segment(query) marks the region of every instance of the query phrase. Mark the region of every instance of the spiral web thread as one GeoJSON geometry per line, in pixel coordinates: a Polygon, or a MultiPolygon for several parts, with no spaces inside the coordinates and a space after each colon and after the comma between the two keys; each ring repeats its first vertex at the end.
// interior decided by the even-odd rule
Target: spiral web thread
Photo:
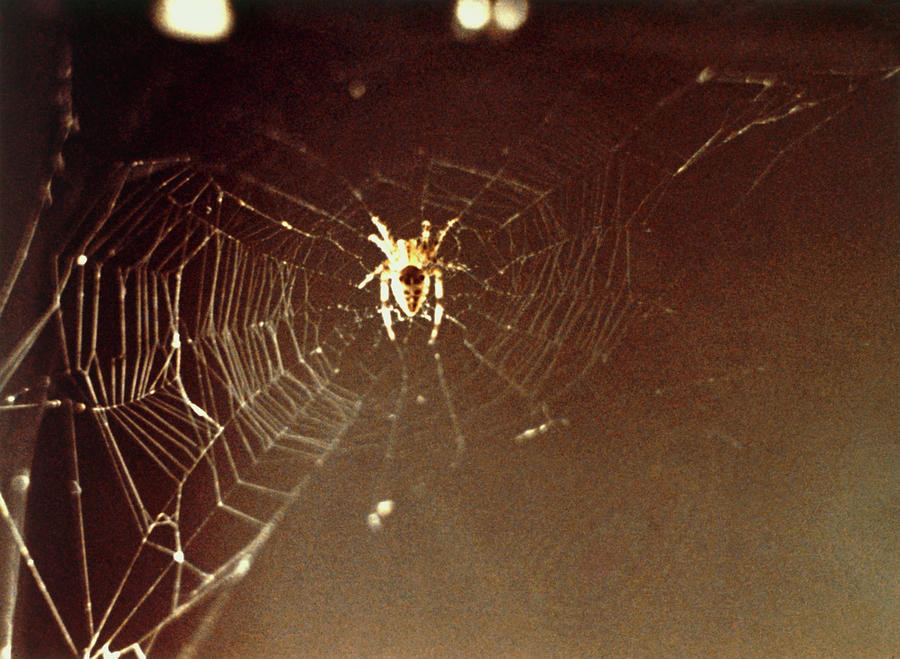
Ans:
{"type": "Polygon", "coordinates": [[[184,159],[135,162],[116,168],[55,266],[57,298],[52,305],[65,373],[63,409],[71,454],[78,560],[78,607],[64,607],[61,594],[46,582],[4,505],[2,512],[73,656],[148,655],[161,632],[201,608],[200,627],[214,618],[209,603],[238,582],[317,469],[332,455],[378,446],[390,463],[403,440],[414,437],[449,449],[454,466],[473,437],[524,442],[567,425],[558,410],[604,364],[634,318],[648,310],[631,268],[637,238],[651,232],[662,201],[678,179],[712,154],[726,152],[737,141],[763,137],[757,158],[738,173],[737,205],[795,144],[833,119],[862,84],[890,78],[896,69],[865,76],[832,74],[803,81],[705,71],[636,111],[633,122],[588,82],[575,93],[566,93],[515,145],[476,165],[421,152],[353,184],[289,133],[268,129],[260,138],[268,158],[265,168],[225,169],[184,159]],[[377,214],[397,237],[417,237],[424,218],[438,228],[459,217],[437,254],[445,269],[445,319],[436,348],[427,348],[434,299],[412,320],[395,315],[396,343],[389,342],[378,308],[377,283],[360,291],[357,284],[384,258],[367,238],[377,214]]]}

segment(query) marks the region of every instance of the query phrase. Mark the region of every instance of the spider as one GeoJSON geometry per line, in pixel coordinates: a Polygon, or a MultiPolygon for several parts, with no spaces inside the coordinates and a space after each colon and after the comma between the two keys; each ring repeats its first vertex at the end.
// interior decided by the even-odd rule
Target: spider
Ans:
{"type": "Polygon", "coordinates": [[[443,268],[462,269],[462,266],[441,263],[435,258],[446,233],[458,222],[459,218],[453,218],[438,232],[436,240],[432,241],[431,224],[428,220],[423,221],[421,234],[418,238],[394,240],[389,231],[376,215],[371,217],[380,235],[371,234],[367,237],[380,248],[387,258],[364,278],[357,288],[363,288],[376,276],[380,277],[381,314],[390,340],[395,341],[395,334],[392,327],[391,312],[388,302],[392,292],[397,305],[407,317],[414,317],[421,309],[429,293],[431,278],[434,277],[434,289],[435,305],[429,345],[435,342],[443,316],[443,268]]]}

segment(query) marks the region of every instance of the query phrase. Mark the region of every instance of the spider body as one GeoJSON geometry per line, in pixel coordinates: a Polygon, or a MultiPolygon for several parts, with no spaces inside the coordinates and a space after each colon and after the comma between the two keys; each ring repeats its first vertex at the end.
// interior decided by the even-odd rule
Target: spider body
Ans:
{"type": "Polygon", "coordinates": [[[430,278],[420,267],[409,265],[402,269],[396,277],[391,279],[391,289],[395,299],[403,312],[410,317],[418,313],[426,300],[430,287],[430,278]]]}
{"type": "Polygon", "coordinates": [[[430,221],[422,221],[422,233],[417,238],[395,240],[378,217],[373,216],[371,220],[378,230],[378,234],[369,235],[369,240],[377,245],[387,258],[364,278],[358,287],[363,288],[377,275],[380,280],[381,315],[390,340],[395,340],[389,304],[392,295],[396,304],[407,317],[413,317],[421,310],[431,289],[431,280],[434,279],[435,310],[433,316],[433,325],[429,343],[435,342],[443,315],[443,267],[460,267],[440,263],[437,259],[437,252],[448,230],[457,222],[458,218],[450,220],[432,241],[430,221]]]}

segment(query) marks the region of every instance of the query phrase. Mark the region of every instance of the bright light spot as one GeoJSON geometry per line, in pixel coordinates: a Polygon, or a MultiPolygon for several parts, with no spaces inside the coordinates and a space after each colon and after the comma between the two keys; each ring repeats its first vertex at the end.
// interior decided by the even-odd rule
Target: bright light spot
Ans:
{"type": "Polygon", "coordinates": [[[383,525],[381,517],[379,516],[377,512],[371,512],[367,517],[367,525],[370,530],[374,532],[380,530],[383,525]]]}
{"type": "Polygon", "coordinates": [[[374,510],[367,517],[367,525],[371,532],[378,532],[383,527],[383,523],[386,518],[391,515],[395,508],[395,502],[392,500],[382,500],[377,503],[374,510]]]}
{"type": "Polygon", "coordinates": [[[293,226],[289,223],[286,221],[282,221],[281,224],[282,227],[286,229],[293,229],[293,226]]]}
{"type": "Polygon", "coordinates": [[[101,656],[105,659],[118,659],[121,654],[119,651],[115,651],[111,650],[109,646],[109,641],[101,649],[101,656]]]}
{"type": "Polygon", "coordinates": [[[152,11],[153,22],[162,33],[173,38],[187,41],[210,42],[227,38],[233,29],[234,19],[233,11],[229,0],[157,0],[152,11]]]}
{"type": "Polygon", "coordinates": [[[376,513],[383,519],[389,516],[394,510],[395,506],[395,502],[392,500],[384,500],[379,502],[376,507],[376,513]]]}
{"type": "Polygon", "coordinates": [[[15,476],[12,480],[12,487],[14,491],[21,492],[26,492],[30,484],[30,477],[28,473],[23,473],[15,476]]]}
{"type": "Polygon", "coordinates": [[[14,403],[16,399],[15,395],[10,394],[6,396],[5,401],[10,404],[14,403]]]}
{"type": "Polygon", "coordinates": [[[176,563],[183,563],[185,558],[183,552],[180,550],[173,552],[173,561],[176,563]]]}
{"type": "Polygon", "coordinates": [[[488,23],[491,17],[491,7],[490,0],[459,0],[457,4],[455,13],[457,21],[461,27],[467,30],[476,31],[483,29],[488,23]]]}
{"type": "Polygon", "coordinates": [[[351,97],[356,100],[362,97],[366,92],[366,86],[362,81],[356,80],[349,82],[348,91],[351,97]]]}
{"type": "Polygon", "coordinates": [[[496,0],[493,10],[493,19],[498,29],[508,32],[512,32],[520,28],[525,22],[528,12],[528,5],[527,0],[496,0]]]}
{"type": "Polygon", "coordinates": [[[531,428],[523,431],[513,438],[516,443],[523,443],[528,440],[535,438],[539,434],[539,430],[535,428],[531,428]]]}
{"type": "Polygon", "coordinates": [[[87,256],[84,254],[80,254],[77,258],[76,262],[78,266],[84,266],[87,262],[87,256]]]}
{"type": "Polygon", "coordinates": [[[244,555],[241,559],[236,565],[232,574],[236,577],[242,577],[246,575],[250,570],[252,566],[252,558],[248,555],[244,555]]]}
{"type": "Polygon", "coordinates": [[[713,69],[709,67],[703,69],[697,77],[697,82],[702,84],[708,82],[716,75],[713,69]]]}
{"type": "Polygon", "coordinates": [[[175,331],[172,338],[171,345],[172,348],[177,350],[181,347],[181,343],[180,334],[178,331],[175,331]]]}
{"type": "Polygon", "coordinates": [[[205,410],[198,405],[193,402],[189,401],[189,405],[195,414],[196,414],[202,418],[209,418],[205,410]]]}

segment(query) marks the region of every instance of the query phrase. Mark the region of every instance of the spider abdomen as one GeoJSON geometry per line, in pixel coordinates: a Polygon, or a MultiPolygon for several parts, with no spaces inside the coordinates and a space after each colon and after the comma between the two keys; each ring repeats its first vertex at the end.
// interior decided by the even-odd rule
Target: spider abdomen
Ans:
{"type": "Polygon", "coordinates": [[[450,220],[432,241],[431,224],[427,219],[422,221],[422,233],[418,238],[395,240],[388,229],[374,214],[370,219],[379,232],[368,235],[368,239],[379,247],[387,258],[356,286],[361,289],[377,275],[380,279],[379,295],[381,303],[380,312],[390,341],[396,340],[392,324],[392,316],[389,301],[392,296],[400,310],[408,317],[414,317],[424,305],[434,277],[434,294],[433,323],[429,344],[435,342],[444,313],[442,302],[444,291],[442,267],[461,269],[460,265],[438,262],[436,255],[446,233],[459,221],[458,217],[450,220]]]}
{"type": "Polygon", "coordinates": [[[393,292],[398,304],[407,316],[413,316],[420,310],[427,296],[429,289],[430,279],[422,269],[416,266],[408,265],[401,270],[394,281],[393,292]]]}

